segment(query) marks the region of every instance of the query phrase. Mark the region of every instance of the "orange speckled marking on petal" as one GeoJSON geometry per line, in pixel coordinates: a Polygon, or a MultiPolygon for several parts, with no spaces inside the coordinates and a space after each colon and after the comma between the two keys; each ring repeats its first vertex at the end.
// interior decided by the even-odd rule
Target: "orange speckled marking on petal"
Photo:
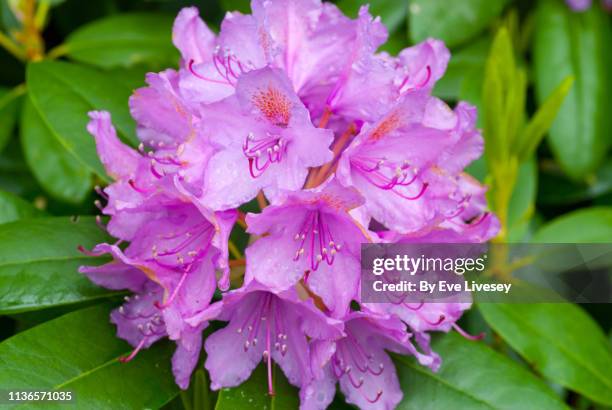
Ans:
{"type": "Polygon", "coordinates": [[[281,91],[271,85],[268,85],[267,89],[259,90],[253,95],[252,100],[253,103],[267,119],[276,125],[286,127],[289,123],[291,115],[291,109],[292,103],[281,91]]]}
{"type": "Polygon", "coordinates": [[[331,207],[337,210],[345,211],[349,209],[347,207],[345,202],[332,195],[326,194],[321,194],[314,202],[320,201],[324,202],[331,207]]]}
{"type": "Polygon", "coordinates": [[[396,111],[387,116],[369,135],[369,139],[376,141],[380,139],[398,128],[401,124],[401,119],[399,113],[396,111]]]}

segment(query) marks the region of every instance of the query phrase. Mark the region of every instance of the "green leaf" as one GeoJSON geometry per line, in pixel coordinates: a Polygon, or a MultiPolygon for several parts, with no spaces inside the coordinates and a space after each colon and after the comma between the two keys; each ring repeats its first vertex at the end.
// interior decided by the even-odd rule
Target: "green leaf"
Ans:
{"type": "Polygon", "coordinates": [[[18,220],[35,216],[39,216],[42,212],[36,209],[32,204],[9,192],[3,191],[0,190],[0,224],[2,224],[18,220]]]}
{"type": "Polygon", "coordinates": [[[486,28],[493,19],[501,14],[507,0],[466,0],[454,2],[449,6],[448,0],[412,0],[409,7],[409,23],[410,37],[414,43],[426,40],[430,36],[444,41],[449,48],[461,44],[474,37],[486,28]]]}
{"type": "Polygon", "coordinates": [[[612,192],[612,159],[608,159],[597,171],[595,177],[586,181],[573,181],[566,178],[563,174],[550,170],[543,169],[541,174],[542,180],[541,188],[538,192],[538,203],[544,205],[550,205],[571,204],[597,198],[612,192]]]}
{"type": "Polygon", "coordinates": [[[126,67],[143,63],[151,64],[157,67],[173,66],[177,64],[179,56],[171,41],[172,33],[173,16],[141,13],[137,14],[121,14],[100,19],[81,27],[69,36],[64,46],[66,54],[72,59],[106,68],[120,66],[126,67]]]}
{"type": "Polygon", "coordinates": [[[98,158],[93,137],[87,132],[86,127],[89,120],[87,113],[92,110],[107,110],[111,112],[113,123],[126,141],[136,144],[135,125],[130,115],[127,102],[131,91],[125,84],[114,80],[112,76],[91,68],[69,63],[52,61],[29,63],[26,74],[30,98],[42,120],[59,143],[85,166],[104,180],[109,180],[98,158]]]}
{"type": "Polygon", "coordinates": [[[494,351],[482,342],[469,341],[455,333],[450,333],[434,340],[432,347],[442,358],[442,365],[438,372],[434,373],[411,358],[404,356],[397,356],[395,361],[404,397],[403,401],[398,405],[397,410],[417,409],[421,410],[432,409],[502,409],[506,410],[549,409],[568,409],[544,382],[510,359],[494,351]]]}
{"type": "Polygon", "coordinates": [[[379,47],[378,52],[386,52],[392,55],[397,55],[406,48],[407,42],[406,33],[402,30],[397,30],[391,34],[385,43],[379,47]]]}
{"type": "Polygon", "coordinates": [[[39,183],[52,196],[63,201],[73,203],[82,203],[92,187],[92,175],[88,168],[80,162],[75,156],[65,149],[55,137],[32,104],[30,98],[26,98],[21,117],[21,141],[25,159],[29,167],[39,183]]]}
{"type": "Polygon", "coordinates": [[[299,407],[298,391],[294,386],[290,385],[279,367],[275,365],[274,367],[273,382],[275,395],[271,397],[268,393],[267,368],[263,363],[255,369],[249,379],[237,387],[220,389],[215,410],[232,410],[242,408],[279,410],[293,410],[299,407]]]}
{"type": "Polygon", "coordinates": [[[537,162],[533,156],[520,165],[518,171],[517,182],[512,193],[508,209],[508,233],[510,241],[520,241],[525,235],[535,209],[535,204],[538,185],[538,175],[537,162]]]}
{"type": "Polygon", "coordinates": [[[107,236],[96,224],[93,217],[82,217],[75,220],[63,217],[46,218],[22,220],[4,224],[0,230],[0,314],[14,313],[80,302],[101,298],[120,293],[98,287],[92,283],[83,275],[76,271],[80,265],[95,265],[101,262],[99,258],[93,258],[82,255],[76,248],[80,245],[88,249],[99,243],[108,240],[107,236]]]}
{"type": "Polygon", "coordinates": [[[0,6],[1,20],[3,28],[8,32],[15,30],[20,28],[20,23],[19,21],[13,12],[11,5],[9,1],[1,1],[0,6]]]}
{"type": "MultiPolygon", "coordinates": [[[[434,94],[441,98],[454,100],[463,99],[461,92],[463,88],[478,94],[478,99],[480,99],[485,63],[491,44],[491,40],[489,36],[484,36],[476,40],[457,50],[453,50],[445,75],[437,82],[434,88],[434,94]],[[476,86],[464,87],[464,84],[468,76],[477,76],[479,81],[476,86]]],[[[471,103],[475,105],[476,101],[468,100],[471,103]]]]}
{"type": "Polygon", "coordinates": [[[579,13],[572,12],[565,3],[555,0],[544,0],[539,3],[534,41],[534,58],[536,95],[541,104],[566,77],[572,76],[576,79],[574,85],[565,99],[549,132],[549,141],[554,154],[566,173],[574,179],[580,179],[594,171],[604,158],[609,142],[609,136],[612,129],[612,116],[610,115],[609,90],[610,71],[605,58],[609,50],[610,38],[606,18],[600,7],[591,7],[588,11],[579,13]]]}
{"type": "Polygon", "coordinates": [[[14,90],[10,91],[0,86],[0,153],[5,147],[11,137],[16,123],[18,111],[20,94],[14,90]]]}
{"type": "Polygon", "coordinates": [[[491,327],[513,348],[531,364],[534,368],[552,381],[577,392],[597,402],[612,406],[612,349],[605,335],[593,320],[578,306],[567,303],[545,304],[491,304],[479,304],[480,310],[491,327]]]}
{"type": "Polygon", "coordinates": [[[221,4],[223,9],[227,11],[238,11],[244,14],[250,14],[251,11],[250,2],[249,0],[221,0],[221,4]]]}
{"type": "Polygon", "coordinates": [[[12,139],[5,149],[0,155],[0,189],[7,191],[24,198],[33,198],[40,194],[41,189],[29,170],[23,158],[23,154],[21,145],[17,139],[12,139]]]}
{"type": "MultiPolygon", "coordinates": [[[[130,363],[121,363],[117,360],[131,351],[131,346],[115,336],[115,327],[109,323],[110,305],[103,304],[73,312],[18,334],[0,343],[0,385],[4,389],[21,390],[30,389],[43,390],[72,391],[75,398],[76,407],[90,409],[110,409],[159,408],[178,394],[178,388],[174,382],[170,367],[170,358],[173,348],[170,342],[159,342],[154,346],[141,352],[130,363]]],[[[66,404],[46,402],[44,408],[66,408],[66,404]]]]}
{"type": "Polygon", "coordinates": [[[612,207],[591,207],[568,213],[550,222],[539,229],[534,236],[533,241],[540,243],[608,243],[612,237],[612,207]]]}
{"type": "Polygon", "coordinates": [[[521,87],[524,94],[524,84],[518,84],[520,76],[515,64],[513,48],[508,30],[502,27],[498,32],[492,44],[486,64],[482,103],[484,122],[484,131],[486,154],[490,172],[495,174],[495,167],[504,165],[509,155],[510,140],[514,135],[508,126],[514,118],[514,114],[520,103],[520,110],[524,110],[524,104],[521,104],[521,98],[515,95],[515,90],[521,87]]]}
{"type": "Polygon", "coordinates": [[[524,160],[530,156],[535,150],[555,119],[560,108],[566,96],[570,90],[574,81],[573,77],[566,77],[539,108],[524,129],[517,142],[519,146],[517,150],[519,159],[524,160]]]}
{"type": "Polygon", "coordinates": [[[374,16],[380,16],[382,21],[390,33],[395,32],[406,18],[408,7],[408,0],[340,0],[338,3],[338,7],[346,14],[350,16],[357,16],[359,8],[363,5],[369,5],[370,14],[374,16]]]}

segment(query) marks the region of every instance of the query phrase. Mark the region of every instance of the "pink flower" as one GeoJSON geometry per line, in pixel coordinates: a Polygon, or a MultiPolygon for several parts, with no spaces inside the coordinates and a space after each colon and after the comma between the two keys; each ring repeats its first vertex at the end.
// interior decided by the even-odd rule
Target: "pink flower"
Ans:
{"type": "Polygon", "coordinates": [[[359,261],[360,243],[369,241],[368,232],[348,212],[361,203],[361,199],[356,192],[331,181],[322,188],[314,190],[288,194],[285,200],[278,205],[271,205],[260,214],[247,214],[248,232],[263,236],[246,249],[247,264],[245,281],[257,280],[275,291],[283,291],[302,281],[313,292],[320,297],[333,316],[338,317],[344,316],[348,310],[350,301],[356,297],[359,282],[360,268],[359,261]]]}
{"type": "Polygon", "coordinates": [[[453,184],[446,181],[437,164],[444,154],[454,143],[453,128],[456,122],[453,114],[443,103],[424,93],[410,93],[400,99],[398,103],[375,123],[370,126],[365,125],[340,158],[337,173],[338,181],[347,186],[353,186],[366,198],[365,207],[369,216],[399,232],[413,232],[435,223],[443,219],[449,194],[454,188],[453,184]]]}
{"type": "Polygon", "coordinates": [[[308,173],[308,168],[322,165],[332,159],[332,155],[328,148],[332,140],[332,131],[313,127],[308,112],[293,91],[284,73],[276,69],[265,68],[244,74],[237,82],[235,95],[217,103],[211,104],[202,109],[203,125],[212,145],[219,147],[204,170],[204,194],[200,201],[213,209],[223,209],[234,208],[252,199],[262,189],[269,198],[275,198],[280,190],[296,191],[302,188],[308,173]]]}
{"type": "Polygon", "coordinates": [[[312,382],[301,389],[301,410],[326,409],[333,399],[337,381],[348,402],[364,409],[394,409],[403,397],[394,365],[387,353],[389,351],[401,354],[415,355],[421,364],[437,369],[439,365],[439,357],[428,349],[429,338],[417,338],[417,343],[424,343],[425,353],[419,352],[410,340],[411,335],[407,333],[403,324],[398,319],[388,316],[381,316],[366,311],[351,313],[345,320],[345,330],[346,336],[334,342],[326,341],[315,341],[311,349],[311,363],[315,376],[312,382]]]}
{"type": "Polygon", "coordinates": [[[88,130],[95,138],[99,157],[114,182],[99,192],[107,204],[97,204],[110,219],[105,228],[118,242],[99,244],[87,253],[112,255],[112,262],[102,265],[79,269],[98,285],[134,292],[122,307],[110,313],[118,335],[136,348],[126,361],[164,336],[178,343],[172,367],[178,386],[186,388],[202,347],[202,331],[212,319],[230,322],[205,340],[206,364],[213,389],[236,386],[245,381],[262,359],[267,363],[270,394],[272,362],[277,362],[291,383],[300,388],[302,409],[323,409],[333,400],[337,381],[348,402],[363,408],[394,408],[403,397],[388,351],[415,356],[421,364],[436,370],[441,360],[429,347],[429,331],[462,331],[456,324],[469,302],[368,304],[360,300],[360,247],[362,243],[445,242],[483,242],[493,237],[500,227],[496,217],[486,211],[485,188],[462,171],[483,152],[483,141],[476,125],[476,109],[461,102],[453,110],[430,93],[445,71],[451,54],[441,41],[430,39],[392,56],[377,51],[387,38],[386,27],[363,6],[355,20],[344,16],[335,5],[317,0],[252,0],[253,14],[227,13],[217,35],[207,27],[194,7],[182,9],[175,21],[172,40],[181,53],[179,69],[146,74],[147,86],[136,90],[128,102],[141,143],[137,151],[120,142],[107,112],[92,112],[88,130]],[[252,237],[243,259],[229,238],[237,217],[252,237]],[[243,287],[229,291],[229,248],[238,267],[246,264],[243,287]],[[257,196],[262,212],[244,215],[237,209],[257,196]]]}
{"type": "MultiPolygon", "coordinates": [[[[311,382],[312,374],[309,366],[310,346],[311,340],[335,340],[343,335],[343,322],[328,317],[315,307],[311,301],[301,301],[294,289],[276,294],[271,292],[265,287],[253,281],[248,285],[225,295],[221,312],[217,319],[230,322],[225,328],[217,331],[208,337],[205,344],[207,355],[205,366],[211,376],[211,387],[215,390],[225,387],[237,386],[247,379],[253,370],[262,359],[267,363],[269,390],[270,394],[274,394],[272,383],[272,360],[279,365],[291,383],[297,386],[303,386],[311,382]]],[[[194,318],[190,322],[199,326],[200,319],[207,320],[208,316],[205,312],[201,318],[194,318]]]]}
{"type": "Polygon", "coordinates": [[[80,271],[97,284],[113,289],[129,289],[136,293],[125,305],[110,316],[118,328],[118,335],[136,347],[134,354],[164,336],[176,341],[179,347],[174,360],[177,383],[183,388],[187,387],[192,369],[198,359],[204,322],[197,327],[188,326],[184,319],[206,311],[205,317],[213,317],[209,305],[217,285],[215,267],[224,270],[218,285],[226,290],[229,286],[229,276],[227,240],[236,217],[235,211],[213,212],[199,207],[190,201],[191,195],[182,188],[175,175],[158,176],[150,168],[150,160],[120,142],[111,123],[108,113],[92,112],[88,129],[96,138],[99,154],[109,173],[118,180],[100,193],[109,200],[103,212],[111,217],[108,227],[109,232],[120,240],[115,244],[99,244],[91,252],[82,250],[93,255],[111,254],[114,260],[106,265],[81,267],[80,271]],[[129,245],[123,249],[118,246],[123,241],[130,241],[129,245]]]}
{"type": "MultiPolygon", "coordinates": [[[[575,12],[582,12],[588,10],[592,5],[592,0],[566,0],[567,5],[575,12]]],[[[601,0],[601,4],[602,8],[608,12],[612,12],[612,0],[601,0]]]]}
{"type": "Polygon", "coordinates": [[[577,11],[583,11],[591,7],[592,1],[593,0],[566,0],[567,3],[572,10],[577,11]]]}

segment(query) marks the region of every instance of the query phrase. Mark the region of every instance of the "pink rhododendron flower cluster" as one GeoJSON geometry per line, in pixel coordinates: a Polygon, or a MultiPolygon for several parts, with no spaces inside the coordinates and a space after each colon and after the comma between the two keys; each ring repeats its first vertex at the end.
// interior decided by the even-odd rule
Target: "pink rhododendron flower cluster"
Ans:
{"type": "Polygon", "coordinates": [[[179,387],[186,389],[202,348],[202,330],[213,320],[229,322],[204,341],[212,389],[236,386],[246,380],[261,360],[266,363],[271,386],[271,365],[277,362],[291,383],[300,388],[302,409],[323,409],[332,401],[337,381],[348,402],[363,408],[393,408],[403,398],[394,366],[386,350],[415,356],[421,364],[437,370],[441,359],[429,348],[429,331],[450,331],[469,303],[360,304],[360,244],[370,242],[484,242],[496,234],[499,225],[495,216],[485,211],[485,189],[462,170],[482,153],[483,139],[475,127],[476,109],[462,102],[453,109],[430,94],[435,82],[443,75],[450,56],[443,43],[432,39],[402,51],[397,57],[376,50],[387,38],[386,28],[363,7],[355,20],[344,16],[335,5],[314,0],[252,0],[252,15],[228,12],[217,36],[204,24],[195,8],[182,9],[174,24],[173,42],[181,53],[180,69],[147,74],[147,87],[136,90],[129,102],[141,144],[137,151],[120,142],[107,112],[92,112],[88,130],[94,136],[101,161],[115,181],[100,192],[106,202],[101,211],[110,217],[108,232],[119,240],[115,244],[100,244],[87,253],[112,255],[112,263],[80,269],[95,283],[113,289],[128,289],[134,293],[110,316],[120,336],[136,348],[126,361],[164,336],[178,344],[171,364],[179,387]],[[233,265],[245,265],[244,280],[240,288],[230,290],[229,236],[237,220],[252,235],[243,260],[238,257],[233,265]],[[244,215],[238,208],[257,197],[264,210],[244,215]],[[212,299],[218,289],[223,297],[212,299]]]}
{"type": "MultiPolygon", "coordinates": [[[[574,11],[579,12],[584,11],[588,9],[592,6],[592,0],[566,0],[567,5],[574,11]]],[[[608,12],[612,12],[612,0],[601,0],[601,7],[608,12]]]]}

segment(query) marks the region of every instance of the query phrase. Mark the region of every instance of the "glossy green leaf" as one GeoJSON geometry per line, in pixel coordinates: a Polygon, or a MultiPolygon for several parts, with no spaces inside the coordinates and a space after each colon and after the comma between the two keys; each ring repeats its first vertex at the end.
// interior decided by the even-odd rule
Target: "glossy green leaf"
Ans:
{"type": "Polygon", "coordinates": [[[69,36],[65,44],[65,50],[68,56],[72,59],[106,68],[118,66],[130,66],[142,63],[146,63],[161,67],[177,65],[179,56],[171,41],[172,33],[173,16],[156,14],[140,14],[121,14],[100,19],[81,27],[69,36]]]}
{"type": "Polygon", "coordinates": [[[250,378],[238,387],[221,389],[219,393],[215,410],[232,410],[242,408],[264,409],[275,410],[293,410],[299,408],[299,398],[297,389],[288,382],[281,370],[278,366],[274,366],[273,382],[275,395],[271,397],[268,393],[267,370],[266,365],[262,364],[253,371],[250,378]]]}
{"type": "MultiPolygon", "coordinates": [[[[172,343],[166,341],[157,343],[152,347],[139,353],[134,360],[128,363],[121,363],[117,360],[131,351],[132,347],[117,337],[115,328],[109,321],[110,305],[103,304],[73,312],[18,334],[0,343],[0,385],[3,389],[24,390],[29,389],[63,391],[73,391],[75,408],[92,409],[127,409],[158,408],[172,399],[178,392],[170,367],[170,359],[173,349],[172,343]]],[[[66,408],[67,404],[46,402],[44,408],[66,408]]]]}
{"type": "Polygon", "coordinates": [[[398,29],[401,24],[405,21],[408,9],[408,0],[340,0],[338,3],[338,7],[345,13],[350,16],[357,16],[359,8],[363,5],[369,5],[370,14],[374,16],[380,16],[382,21],[390,33],[392,33],[398,29]]]}
{"type": "Polygon", "coordinates": [[[41,190],[35,179],[32,175],[23,157],[21,145],[17,139],[12,139],[5,149],[0,155],[0,189],[7,191],[24,198],[32,198],[39,194],[41,190]]]}
{"type": "Polygon", "coordinates": [[[594,171],[601,162],[609,145],[612,122],[608,88],[610,76],[610,71],[605,58],[609,50],[610,38],[605,15],[600,7],[591,7],[587,12],[573,13],[565,3],[554,0],[544,0],[539,3],[534,41],[534,58],[536,95],[541,103],[567,76],[572,76],[576,79],[574,85],[565,99],[549,132],[549,143],[556,157],[566,173],[577,180],[594,171]]]}
{"type": "Polygon", "coordinates": [[[594,207],[583,209],[569,213],[558,218],[541,227],[534,235],[533,241],[541,243],[609,243],[612,236],[612,207],[594,207]]]}
{"type": "Polygon", "coordinates": [[[27,70],[27,79],[29,94],[34,106],[52,134],[62,146],[92,172],[96,173],[101,178],[109,180],[98,158],[93,137],[87,132],[86,127],[89,120],[87,113],[92,110],[107,110],[111,112],[113,122],[126,141],[136,144],[135,125],[130,115],[127,102],[132,91],[123,83],[115,81],[113,77],[92,68],[63,62],[44,61],[37,63],[29,63],[27,70]]]}
{"type": "Polygon", "coordinates": [[[13,90],[12,92],[0,86],[0,152],[2,151],[8,142],[13,132],[17,120],[19,101],[19,94],[13,90]]]}
{"type": "Polygon", "coordinates": [[[89,249],[98,243],[107,241],[108,237],[96,224],[93,217],[83,217],[75,219],[60,217],[21,220],[1,225],[0,234],[0,314],[12,313],[80,302],[101,298],[118,293],[94,285],[83,275],[76,271],[80,265],[93,265],[101,263],[100,259],[88,257],[80,253],[77,248],[80,245],[89,249]]]}
{"type": "Polygon", "coordinates": [[[612,160],[608,159],[597,171],[594,177],[586,181],[572,181],[556,170],[551,170],[543,169],[541,175],[542,181],[541,188],[538,192],[538,203],[545,205],[552,205],[573,204],[579,202],[597,198],[607,194],[612,193],[612,160]]]}
{"type": "MultiPolygon", "coordinates": [[[[478,305],[489,325],[534,368],[552,381],[577,392],[597,402],[612,406],[612,349],[605,335],[593,320],[578,306],[567,303],[545,304],[495,304],[491,303],[478,305]]],[[[574,225],[575,228],[586,229],[580,225],[574,225]]]]}
{"type": "Polygon", "coordinates": [[[26,98],[21,117],[21,142],[26,162],[39,183],[51,196],[63,201],[73,203],[81,203],[90,191],[92,184],[92,176],[90,170],[84,165],[58,141],[32,104],[30,98],[26,98]]]}
{"type": "Polygon", "coordinates": [[[409,22],[410,38],[416,43],[431,37],[443,40],[449,48],[465,42],[480,33],[491,23],[493,19],[501,14],[507,0],[466,0],[454,2],[449,5],[448,0],[412,0],[409,7],[409,22]]]}
{"type": "Polygon", "coordinates": [[[560,108],[564,100],[571,88],[574,81],[573,77],[566,77],[544,102],[538,109],[524,129],[517,142],[519,146],[516,151],[521,161],[531,156],[537,147],[555,119],[560,108]]]}
{"type": "Polygon", "coordinates": [[[499,409],[512,410],[567,409],[551,389],[541,380],[512,360],[494,351],[482,342],[469,341],[455,333],[450,333],[434,340],[433,349],[442,356],[442,366],[436,374],[418,363],[411,357],[397,356],[395,361],[405,399],[398,405],[397,410],[480,409],[499,409]]]}
{"type": "Polygon", "coordinates": [[[2,224],[26,218],[30,218],[35,216],[39,216],[42,212],[36,209],[32,204],[9,192],[3,191],[0,190],[0,224],[2,224]]]}

